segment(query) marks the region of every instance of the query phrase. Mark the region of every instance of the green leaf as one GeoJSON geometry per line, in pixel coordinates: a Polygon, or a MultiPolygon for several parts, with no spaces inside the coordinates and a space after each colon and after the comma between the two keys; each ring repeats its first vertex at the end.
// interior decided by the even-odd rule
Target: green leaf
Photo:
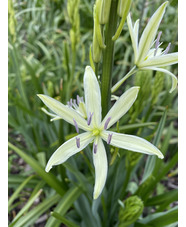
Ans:
{"type": "Polygon", "coordinates": [[[36,176],[32,175],[30,176],[23,181],[21,185],[19,185],[19,186],[9,199],[8,203],[8,207],[10,207],[10,206],[13,202],[18,196],[21,191],[33,177],[34,177],[36,176]]]}
{"type": "Polygon", "coordinates": [[[15,217],[12,222],[9,226],[9,227],[16,226],[16,223],[25,212],[29,209],[36,199],[41,194],[42,190],[40,189],[26,204],[19,212],[15,217]]]}
{"type": "Polygon", "coordinates": [[[57,179],[52,173],[46,173],[44,169],[36,160],[29,156],[21,150],[13,145],[14,144],[8,143],[8,146],[12,149],[30,165],[34,170],[42,179],[46,181],[46,183],[56,190],[56,192],[63,196],[64,192],[65,192],[61,185],[61,184],[57,179]]]}
{"type": "Polygon", "coordinates": [[[63,216],[56,212],[51,212],[51,215],[57,219],[62,223],[69,227],[78,227],[80,226],[74,223],[75,222],[70,221],[67,219],[63,217],[63,216]]]}
{"type": "MultiPolygon", "coordinates": [[[[75,186],[66,192],[66,193],[60,201],[56,208],[55,208],[53,213],[60,213],[60,216],[64,216],[65,214],[72,205],[77,199],[80,195],[82,193],[82,189],[79,187],[75,186]]],[[[46,227],[54,226],[56,227],[58,222],[55,217],[50,217],[47,222],[45,226],[46,227]]],[[[54,216],[53,214],[52,216],[54,216]]]]}
{"type": "Polygon", "coordinates": [[[145,218],[144,218],[141,220],[137,222],[147,225],[145,224],[156,227],[157,226],[165,226],[175,222],[178,220],[178,208],[176,207],[172,208],[171,210],[164,212],[157,213],[149,215],[145,218]]]}
{"type": "Polygon", "coordinates": [[[60,197],[60,195],[56,194],[46,199],[36,207],[34,208],[18,220],[14,227],[19,227],[21,226],[28,227],[35,223],[35,222],[39,217],[41,215],[44,213],[51,207],[59,201],[60,197]]]}
{"type": "MultiPolygon", "coordinates": [[[[155,156],[148,156],[147,162],[146,163],[144,172],[142,182],[144,182],[152,173],[155,167],[157,161],[157,157],[155,156]]],[[[157,129],[155,137],[153,143],[156,146],[158,146],[159,143],[163,132],[163,130],[165,126],[166,119],[167,113],[167,108],[166,108],[160,121],[158,125],[158,129],[157,129]]]]}

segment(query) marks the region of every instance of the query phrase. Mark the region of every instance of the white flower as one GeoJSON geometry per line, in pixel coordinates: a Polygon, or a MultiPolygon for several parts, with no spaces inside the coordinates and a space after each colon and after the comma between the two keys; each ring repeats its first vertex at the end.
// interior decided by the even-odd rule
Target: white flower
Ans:
{"type": "Polygon", "coordinates": [[[65,105],[48,96],[40,94],[39,97],[45,104],[49,108],[58,116],[71,124],[75,126],[77,133],[81,129],[85,131],[61,145],[53,154],[49,160],[46,167],[47,172],[54,166],[65,162],[68,158],[84,149],[87,145],[93,141],[93,161],[95,168],[95,176],[94,199],[98,198],[102,191],[106,181],[108,167],[106,151],[103,142],[103,140],[112,145],[120,148],[151,155],[156,155],[160,158],[164,158],[162,154],[154,145],[147,141],[136,136],[117,133],[107,130],[113,125],[128,111],[136,99],[140,87],[133,87],[128,90],[118,99],[102,121],[101,120],[102,116],[100,88],[94,72],[90,66],[87,66],[85,70],[84,79],[85,105],[86,113],[86,117],[79,113],[78,108],[72,108],[72,105],[65,105]]]}
{"type": "Polygon", "coordinates": [[[133,27],[130,12],[127,18],[127,22],[131,39],[134,52],[134,61],[135,65],[131,71],[123,78],[114,85],[112,89],[112,92],[116,91],[127,78],[133,74],[138,70],[153,70],[160,71],[166,73],[172,77],[172,87],[170,91],[171,92],[176,88],[177,84],[177,79],[175,75],[169,71],[161,67],[176,64],[178,61],[178,52],[168,54],[170,47],[170,42],[167,48],[163,51],[160,47],[162,43],[159,43],[160,37],[162,32],[159,32],[156,41],[155,39],[159,26],[165,12],[165,9],[168,3],[167,1],[161,5],[156,11],[150,19],[141,36],[141,37],[138,43],[139,23],[139,18],[135,23],[133,27]],[[155,44],[155,48],[151,47],[155,44]]]}

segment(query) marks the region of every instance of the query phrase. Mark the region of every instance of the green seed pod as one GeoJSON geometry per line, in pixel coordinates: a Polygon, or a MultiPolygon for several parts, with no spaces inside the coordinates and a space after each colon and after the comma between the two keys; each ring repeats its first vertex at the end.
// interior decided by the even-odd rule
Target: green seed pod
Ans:
{"type": "Polygon", "coordinates": [[[106,24],[108,22],[110,13],[111,0],[97,0],[100,1],[99,8],[99,23],[102,24],[106,24]]]}
{"type": "Polygon", "coordinates": [[[118,227],[126,227],[135,222],[139,217],[142,214],[143,210],[144,207],[143,202],[138,196],[132,196],[128,198],[124,201],[124,208],[122,207],[120,208],[119,213],[119,223],[118,227]]]}

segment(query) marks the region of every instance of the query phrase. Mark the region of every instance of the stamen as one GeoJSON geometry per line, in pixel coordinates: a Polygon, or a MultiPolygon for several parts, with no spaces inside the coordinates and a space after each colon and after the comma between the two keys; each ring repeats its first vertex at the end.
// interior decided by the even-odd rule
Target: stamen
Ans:
{"type": "Polygon", "coordinates": [[[78,125],[75,119],[73,118],[75,128],[77,133],[79,133],[79,130],[78,125]]]}
{"type": "Polygon", "coordinates": [[[89,115],[87,120],[87,124],[90,125],[92,120],[93,115],[94,113],[89,112],[89,115]]]}
{"type": "Polygon", "coordinates": [[[112,135],[114,134],[110,134],[108,135],[107,144],[110,144],[111,143],[112,135]]]}
{"type": "Polygon", "coordinates": [[[76,142],[77,148],[80,148],[80,138],[76,137],[76,142]]]}
{"type": "Polygon", "coordinates": [[[109,117],[106,121],[104,127],[105,131],[106,130],[111,119],[111,117],[109,117]]]}
{"type": "Polygon", "coordinates": [[[164,54],[167,54],[168,53],[170,49],[171,43],[169,43],[166,49],[165,48],[164,54]]]}
{"type": "Polygon", "coordinates": [[[159,45],[160,38],[162,34],[162,32],[161,30],[158,34],[156,41],[155,46],[154,56],[156,56],[159,45]]]}
{"type": "Polygon", "coordinates": [[[81,101],[79,96],[78,94],[76,100],[77,98],[77,103],[79,106],[80,101],[81,101]]]}
{"type": "Polygon", "coordinates": [[[94,143],[93,146],[93,151],[95,155],[97,152],[97,144],[94,143]]]}
{"type": "Polygon", "coordinates": [[[71,108],[73,103],[72,102],[72,98],[71,98],[69,103],[70,103],[71,108]]]}
{"type": "Polygon", "coordinates": [[[81,102],[85,102],[84,101],[83,97],[80,97],[81,102]]]}

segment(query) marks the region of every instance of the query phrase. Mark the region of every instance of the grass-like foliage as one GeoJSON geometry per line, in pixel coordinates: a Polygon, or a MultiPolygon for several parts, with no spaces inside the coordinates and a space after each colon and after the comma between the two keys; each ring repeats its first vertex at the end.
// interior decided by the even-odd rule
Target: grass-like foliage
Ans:
{"type": "MultiPolygon", "coordinates": [[[[9,122],[9,159],[8,163],[9,183],[9,226],[21,227],[36,226],[56,227],[60,226],[77,227],[108,227],[177,226],[177,202],[178,196],[177,181],[178,143],[177,116],[177,29],[177,0],[164,1],[128,0],[50,0],[18,1],[8,0],[9,8],[8,12],[9,22],[9,73],[8,82],[9,108],[8,112],[9,122]],[[62,154],[55,156],[60,159],[51,160],[50,172],[45,171],[48,162],[54,152],[66,141],[72,141],[76,137],[76,145],[79,152],[63,162],[62,154]],[[81,119],[82,125],[86,122],[88,134],[90,125],[91,138],[86,147],[82,149],[78,125],[76,118],[69,119],[68,113],[81,119]],[[49,96],[65,105],[65,111],[69,108],[71,112],[58,111],[59,104],[48,103],[44,98],[49,96]],[[102,110],[103,128],[97,126],[96,117],[100,109],[95,105],[99,105],[102,110]],[[139,141],[148,141],[148,146],[143,149],[143,145],[131,144],[131,138],[143,138],[139,141]],[[133,88],[138,88],[137,92],[121,102],[123,93],[131,92],[133,88]],[[84,76],[85,69],[90,68],[95,76],[91,80],[88,73],[84,76]],[[102,157],[97,145],[106,151],[106,156],[102,157]],[[113,123],[107,138],[105,130],[109,127],[113,119],[113,123]],[[123,134],[130,135],[129,141],[123,141],[123,134]],[[121,111],[126,112],[124,116],[116,117],[121,111]],[[79,101],[74,105],[73,101],[77,96],[79,101]],[[111,108],[112,118],[107,115],[111,108]],[[79,97],[84,97],[85,102],[79,97]],[[97,194],[92,197],[96,190],[97,194]],[[114,107],[115,102],[118,109],[114,107]],[[72,109],[76,114],[72,114],[72,109]],[[95,157],[97,153],[101,155],[95,157]]],[[[73,153],[73,149],[68,147],[69,151],[73,153]]]]}

